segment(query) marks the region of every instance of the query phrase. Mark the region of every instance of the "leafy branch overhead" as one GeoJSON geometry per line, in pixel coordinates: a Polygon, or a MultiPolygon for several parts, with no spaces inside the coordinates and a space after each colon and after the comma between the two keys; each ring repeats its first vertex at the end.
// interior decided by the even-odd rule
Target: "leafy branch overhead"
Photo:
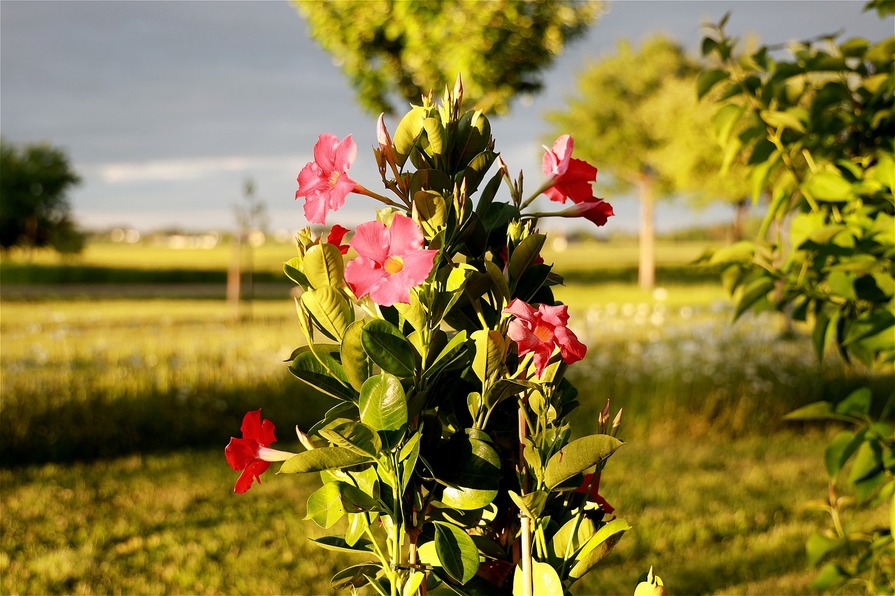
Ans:
{"type": "Polygon", "coordinates": [[[465,102],[488,113],[504,113],[515,96],[540,92],[543,85],[541,71],[549,67],[567,43],[580,38],[602,10],[602,1],[549,0],[537,2],[511,0],[440,2],[409,2],[398,0],[370,0],[362,2],[321,2],[313,0],[292,0],[307,21],[311,35],[342,69],[354,88],[362,107],[373,114],[395,112],[410,102],[417,103],[429,90],[449,87],[459,74],[463,73],[465,102]]]}

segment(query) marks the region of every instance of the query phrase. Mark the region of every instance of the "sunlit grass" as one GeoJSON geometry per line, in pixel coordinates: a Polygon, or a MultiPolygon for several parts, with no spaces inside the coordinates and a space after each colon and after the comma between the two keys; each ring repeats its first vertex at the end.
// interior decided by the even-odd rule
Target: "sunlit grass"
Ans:
{"type": "MultiPolygon", "coordinates": [[[[303,519],[306,499],[318,482],[315,476],[267,476],[244,496],[231,493],[235,475],[226,464],[221,449],[164,455],[132,456],[92,464],[46,465],[0,472],[5,513],[0,518],[0,593],[159,593],[330,594],[329,579],[340,567],[359,560],[316,548],[307,538],[338,532],[338,528],[326,531],[303,519]]],[[[646,436],[626,436],[628,442],[612,459],[605,472],[601,491],[632,526],[615,551],[575,588],[577,594],[631,594],[637,577],[652,565],[676,594],[717,593],[783,594],[806,593],[814,573],[804,565],[804,538],[823,521],[821,514],[804,511],[801,504],[825,491],[825,477],[820,454],[828,436],[814,432],[806,434],[786,432],[733,440],[650,439],[646,436]]]]}

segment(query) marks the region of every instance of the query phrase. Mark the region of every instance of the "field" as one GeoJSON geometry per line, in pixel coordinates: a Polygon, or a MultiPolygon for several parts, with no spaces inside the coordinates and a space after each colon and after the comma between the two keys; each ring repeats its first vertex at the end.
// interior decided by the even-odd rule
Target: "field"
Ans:
{"type": "MultiPolygon", "coordinates": [[[[143,246],[96,245],[79,262],[63,263],[39,254],[30,265],[9,257],[2,267],[32,277],[30,287],[4,282],[0,309],[2,414],[0,418],[0,484],[4,509],[0,523],[0,593],[329,593],[328,579],[343,561],[306,541],[324,531],[301,519],[314,479],[267,475],[263,485],[242,496],[232,494],[233,475],[221,451],[246,410],[260,408],[277,424],[280,440],[291,449],[290,427],[307,426],[327,408],[326,400],[299,387],[281,363],[301,340],[286,284],[272,286],[265,298],[252,303],[250,320],[237,321],[221,296],[230,249],[179,251],[143,246]],[[126,280],[147,271],[208,271],[211,298],[126,297],[126,280]],[[109,272],[102,300],[55,285],[54,275],[89,276],[92,267],[109,272]]],[[[813,574],[804,559],[804,539],[827,520],[801,505],[826,493],[821,452],[831,430],[784,423],[781,415],[811,400],[836,397],[868,379],[852,378],[833,357],[818,364],[800,330],[783,338],[781,322],[770,314],[730,323],[731,311],[722,290],[703,273],[686,272],[686,264],[705,248],[697,244],[660,246],[660,290],[645,293],[627,284],[633,261],[631,247],[596,244],[548,254],[569,281],[557,294],[570,305],[573,328],[590,349],[586,360],[569,372],[582,393],[581,419],[593,418],[607,397],[625,409],[622,437],[628,442],[603,474],[605,496],[634,527],[604,564],[581,585],[578,593],[631,593],[637,577],[652,564],[675,593],[808,593],[813,574]]],[[[255,252],[256,270],[275,278],[281,262],[293,254],[287,245],[270,245],[255,252]]],[[[870,380],[885,390],[892,378],[870,380]]]]}

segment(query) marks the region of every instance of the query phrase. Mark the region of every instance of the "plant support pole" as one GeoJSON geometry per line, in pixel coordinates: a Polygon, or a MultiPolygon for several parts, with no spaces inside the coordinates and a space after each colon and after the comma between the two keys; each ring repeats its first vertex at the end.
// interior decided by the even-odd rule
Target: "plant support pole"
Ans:
{"type": "MultiPolygon", "coordinates": [[[[520,510],[521,536],[521,561],[523,577],[523,596],[532,596],[531,533],[530,519],[520,510]]],[[[526,420],[523,410],[525,400],[520,400],[518,414],[519,446],[519,460],[522,496],[527,493],[528,485],[527,470],[524,457],[525,439],[527,435],[527,427],[526,420]]]]}

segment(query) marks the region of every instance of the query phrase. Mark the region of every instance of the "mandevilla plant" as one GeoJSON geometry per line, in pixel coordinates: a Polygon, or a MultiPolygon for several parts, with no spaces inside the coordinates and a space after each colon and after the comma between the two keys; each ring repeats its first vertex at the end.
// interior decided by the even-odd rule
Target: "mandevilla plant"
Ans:
{"type": "Polygon", "coordinates": [[[410,596],[443,585],[459,593],[562,594],[605,556],[629,527],[598,492],[606,460],[623,444],[617,437],[622,412],[610,420],[609,402],[586,436],[573,439],[570,415],[578,404],[576,390],[563,376],[567,366],[583,358],[587,349],[568,326],[567,307],[555,301],[551,288],[563,280],[539,256],[546,236],[536,230],[539,217],[584,217],[602,226],[613,213],[610,205],[592,194],[597,168],[572,157],[573,139],[564,134],[543,156],[544,183],[524,199],[521,173],[515,181],[495,150],[488,119],[478,110],[461,113],[462,85],[460,79],[437,106],[430,95],[401,119],[392,138],[380,116],[374,153],[387,197],[358,185],[347,174],[358,149],[352,139],[320,134],[312,161],[299,172],[297,198],[303,198],[307,221],[320,225],[354,192],[383,202],[374,220],[358,226],[346,244],[347,229],[334,225],[325,236],[315,237],[307,227],[297,235],[298,255],[285,264],[285,273],[303,290],[295,305],[306,342],[292,353],[289,370],[302,382],[337,402],[306,434],[297,429],[304,452],[289,453],[269,448],[275,439],[273,425],[256,411],[245,415],[242,438],[233,438],[225,453],[232,468],[241,472],[235,491],[244,493],[272,462],[282,462],[279,474],[319,473],[323,484],[307,501],[307,518],[327,529],[342,521],[343,533],[315,540],[323,548],[356,554],[361,561],[332,577],[333,589],[368,587],[379,594],[410,596]],[[569,207],[550,213],[526,211],[540,194],[569,207]],[[510,202],[495,200],[502,181],[509,187],[510,202]],[[485,179],[496,162],[497,172],[485,179]]]}

